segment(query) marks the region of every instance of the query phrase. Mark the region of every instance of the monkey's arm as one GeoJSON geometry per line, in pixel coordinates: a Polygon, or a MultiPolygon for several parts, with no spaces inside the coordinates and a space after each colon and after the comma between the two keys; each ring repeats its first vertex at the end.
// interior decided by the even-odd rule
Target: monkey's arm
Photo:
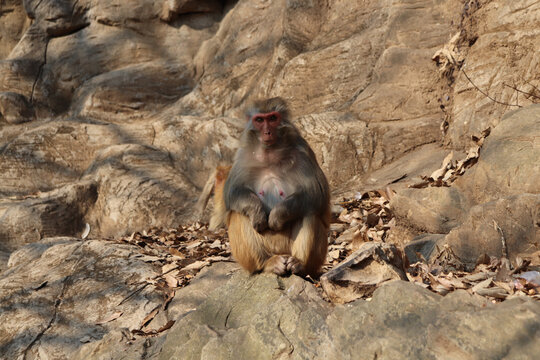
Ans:
{"type": "Polygon", "coordinates": [[[269,215],[268,224],[269,228],[273,230],[280,230],[289,222],[304,217],[309,214],[324,214],[329,205],[329,190],[327,182],[322,171],[317,167],[316,171],[311,171],[311,174],[305,175],[301,178],[300,185],[295,192],[279,203],[273,208],[269,215]]]}
{"type": "Polygon", "coordinates": [[[225,203],[227,211],[234,211],[242,214],[246,216],[250,219],[253,226],[258,232],[262,232],[268,228],[268,221],[266,212],[265,212],[263,204],[257,195],[245,185],[240,184],[236,185],[228,180],[225,186],[225,203]]]}

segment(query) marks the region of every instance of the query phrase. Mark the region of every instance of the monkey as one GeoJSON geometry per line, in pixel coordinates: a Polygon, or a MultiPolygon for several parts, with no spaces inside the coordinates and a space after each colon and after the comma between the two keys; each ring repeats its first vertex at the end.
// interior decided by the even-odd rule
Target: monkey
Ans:
{"type": "MultiPolygon", "coordinates": [[[[216,169],[214,189],[214,199],[223,199],[223,193],[225,182],[231,169],[231,165],[219,165],[216,169]]],[[[226,220],[226,212],[225,205],[224,201],[220,200],[214,200],[214,207],[211,218],[209,224],[209,229],[213,231],[225,224],[226,220]]]]}
{"type": "Polygon", "coordinates": [[[220,227],[224,226],[226,221],[226,213],[225,204],[223,200],[223,191],[224,185],[231,167],[232,166],[221,162],[211,174],[208,179],[199,198],[196,207],[199,218],[203,216],[203,213],[212,194],[213,193],[214,206],[209,223],[208,230],[215,231],[220,227]]]}
{"type": "Polygon", "coordinates": [[[327,237],[330,220],[330,194],[328,182],[316,159],[314,152],[295,126],[290,122],[287,104],[282,98],[277,97],[271,99],[255,101],[246,110],[247,123],[240,139],[240,146],[235,155],[232,167],[223,188],[222,198],[215,198],[216,203],[223,202],[222,206],[225,210],[230,245],[233,257],[240,265],[251,273],[263,272],[272,272],[281,276],[292,274],[317,276],[326,258],[328,244],[327,237]]]}

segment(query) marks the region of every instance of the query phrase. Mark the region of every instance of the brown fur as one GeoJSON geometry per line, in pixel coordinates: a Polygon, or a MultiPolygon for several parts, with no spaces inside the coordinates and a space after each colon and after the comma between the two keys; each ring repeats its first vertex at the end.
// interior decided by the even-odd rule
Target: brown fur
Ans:
{"type": "Polygon", "coordinates": [[[236,212],[231,212],[227,220],[231,251],[236,261],[247,270],[252,273],[260,271],[275,272],[276,263],[280,261],[279,255],[291,256],[299,260],[302,265],[299,274],[316,276],[324,263],[327,253],[327,235],[329,219],[323,219],[314,215],[303,218],[291,226],[281,231],[266,230],[262,235],[254,229],[249,218],[236,212]]]}
{"type": "Polygon", "coordinates": [[[214,190],[214,207],[210,221],[209,225],[209,229],[213,231],[221,226],[225,225],[227,211],[223,199],[223,191],[225,183],[231,167],[230,165],[219,165],[216,169],[215,175],[214,190]]]}

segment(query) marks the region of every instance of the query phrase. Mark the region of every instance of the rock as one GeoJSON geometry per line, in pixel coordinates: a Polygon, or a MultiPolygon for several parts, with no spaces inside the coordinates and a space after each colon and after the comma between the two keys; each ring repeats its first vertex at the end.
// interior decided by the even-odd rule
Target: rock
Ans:
{"type": "Polygon", "coordinates": [[[333,306],[319,300],[313,286],[296,277],[278,278],[273,275],[250,276],[240,271],[226,284],[214,292],[198,308],[175,323],[163,345],[159,359],[197,359],[218,355],[224,359],[248,358],[269,359],[285,355],[290,358],[377,358],[381,359],[442,357],[463,358],[477,358],[485,355],[494,356],[502,352],[533,359],[540,347],[534,340],[538,334],[537,325],[540,321],[540,306],[531,299],[514,299],[492,307],[483,299],[460,290],[443,297],[414,284],[402,281],[390,282],[376,290],[371,301],[358,300],[350,304],[333,306]],[[494,324],[510,324],[503,332],[494,324]],[[517,343],[511,334],[518,334],[523,340],[517,343]],[[516,312],[522,315],[516,319],[516,312]]]}
{"type": "Polygon", "coordinates": [[[493,129],[482,147],[478,163],[455,184],[476,203],[479,204],[509,196],[525,193],[540,194],[540,183],[537,179],[540,172],[540,164],[538,160],[540,156],[540,126],[538,122],[540,115],[540,105],[533,105],[522,109],[508,113],[502,120],[498,126],[493,129]]]}
{"type": "Polygon", "coordinates": [[[96,76],[84,84],[75,95],[77,101],[73,106],[78,110],[78,115],[113,122],[125,122],[126,118],[135,119],[142,119],[154,114],[190,91],[193,86],[189,73],[178,64],[153,62],[124,67],[96,76]]]}
{"type": "Polygon", "coordinates": [[[38,194],[33,197],[0,202],[0,249],[13,251],[29,243],[38,241],[45,237],[66,236],[80,236],[85,224],[85,216],[88,210],[93,207],[97,197],[97,186],[91,182],[82,182],[75,184],[71,184],[56,190],[38,194]]]}
{"type": "Polygon", "coordinates": [[[89,211],[87,217],[91,226],[95,224],[97,235],[116,237],[129,234],[140,229],[146,229],[154,226],[177,227],[182,219],[184,222],[195,221],[196,213],[190,213],[188,209],[194,207],[197,200],[196,193],[192,184],[186,180],[183,174],[174,168],[169,154],[153,147],[133,144],[112,146],[103,150],[98,153],[94,162],[88,169],[83,179],[95,179],[99,184],[99,190],[95,205],[89,211]]]}
{"type": "Polygon", "coordinates": [[[453,187],[429,187],[421,189],[405,189],[398,192],[392,199],[390,203],[391,208],[395,215],[398,223],[404,223],[420,231],[431,233],[437,233],[441,234],[446,233],[460,224],[464,219],[469,208],[469,200],[457,189],[453,187]]]}
{"type": "Polygon", "coordinates": [[[383,243],[368,242],[361,245],[359,249],[349,256],[339,264],[329,271],[321,276],[321,285],[329,299],[333,302],[338,303],[345,303],[353,301],[363,297],[369,297],[375,289],[384,283],[393,280],[406,280],[401,255],[395,246],[383,243]]]}
{"type": "Polygon", "coordinates": [[[168,0],[163,2],[163,6],[161,14],[160,19],[166,22],[170,22],[176,19],[181,14],[197,13],[218,12],[222,10],[224,1],[218,0],[168,0]]]}
{"type": "MultiPolygon", "coordinates": [[[[137,338],[120,328],[115,328],[111,327],[110,331],[100,339],[95,339],[90,343],[82,345],[78,351],[69,358],[72,359],[81,359],[111,357],[115,359],[124,359],[129,360],[138,357],[144,357],[148,359],[155,359],[158,357],[166,337],[166,332],[157,337],[137,338]],[[118,346],[127,341],[130,338],[128,346],[118,346]]],[[[167,308],[166,315],[166,319],[171,319],[178,320],[196,311],[199,307],[215,289],[221,286],[239,269],[237,265],[233,263],[217,263],[203,269],[190,283],[189,287],[176,291],[176,295],[167,308]]]]}
{"type": "Polygon", "coordinates": [[[2,36],[0,39],[0,59],[5,59],[18,42],[29,25],[30,22],[26,15],[23,4],[20,0],[7,0],[2,3],[2,10],[0,10],[0,33],[2,36]]]}
{"type": "Polygon", "coordinates": [[[499,1],[479,5],[467,4],[467,9],[463,10],[464,18],[460,30],[463,44],[462,50],[466,55],[465,66],[456,74],[455,85],[451,94],[452,100],[450,107],[452,118],[448,132],[449,139],[456,146],[467,148],[470,143],[469,136],[478,134],[488,127],[496,127],[508,111],[537,102],[539,94],[536,83],[530,83],[537,68],[532,50],[538,46],[538,38],[535,33],[536,29],[527,18],[538,15],[538,4],[533,0],[526,0],[518,6],[499,1]]]}
{"type": "Polygon", "coordinates": [[[0,118],[2,118],[7,122],[11,124],[16,124],[25,122],[33,120],[35,117],[34,111],[32,106],[27,99],[23,95],[12,92],[2,92],[0,95],[0,118]]]}
{"type": "Polygon", "coordinates": [[[417,262],[428,261],[432,259],[434,255],[438,255],[436,251],[438,245],[441,250],[442,248],[442,244],[445,234],[424,234],[416,237],[410,242],[404,246],[404,252],[410,264],[413,264],[417,262]]]}
{"type": "MultiPolygon", "coordinates": [[[[4,272],[0,281],[0,300],[4,309],[0,315],[1,354],[9,358],[16,358],[25,353],[28,358],[83,359],[111,356],[120,359],[131,359],[137,354],[147,353],[150,359],[158,355],[163,339],[158,337],[154,338],[134,337],[130,330],[138,329],[142,320],[155,308],[163,304],[164,296],[150,281],[161,273],[159,268],[140,259],[138,247],[101,240],[82,241],[64,236],[44,239],[13,252],[9,260],[9,269],[4,272]],[[120,311],[120,316],[110,316],[120,311]]],[[[195,310],[208,294],[223,284],[238,267],[233,263],[218,263],[202,270],[199,276],[186,288],[179,290],[167,309],[162,309],[158,315],[166,320],[177,319],[195,310]]],[[[158,320],[151,320],[150,327],[155,328],[158,320]]]]}
{"type": "Polygon", "coordinates": [[[196,310],[181,318],[168,334],[159,359],[198,359],[217,354],[225,358],[250,358],[267,359],[297,353],[312,358],[318,354],[317,349],[328,336],[325,318],[330,312],[330,306],[322,300],[312,285],[295,276],[288,278],[279,278],[274,275],[267,274],[251,276],[244,272],[237,272],[218,292],[214,291],[196,310]],[[310,306],[302,309],[304,301],[310,301],[310,306]]]}
{"type": "Polygon", "coordinates": [[[137,250],[132,246],[94,240],[84,242],[71,238],[56,238],[46,240],[41,244],[31,244],[28,249],[24,248],[13,254],[10,260],[11,267],[3,273],[0,282],[0,293],[3,310],[0,316],[0,332],[3,336],[0,351],[5,357],[16,358],[23,356],[34,358],[47,356],[56,359],[67,359],[82,346],[81,339],[88,339],[91,343],[102,338],[110,329],[135,328],[152,308],[163,303],[160,294],[146,287],[127,300],[120,304],[129,294],[147,279],[158,274],[152,265],[136,259],[137,250]],[[123,315],[112,322],[101,325],[96,324],[116,311],[122,311],[123,315]]]}
{"type": "Polygon", "coordinates": [[[471,209],[462,225],[452,230],[440,244],[448,244],[462,261],[470,265],[474,265],[478,257],[484,253],[491,256],[501,257],[503,253],[501,235],[497,229],[494,222],[501,228],[506,244],[509,258],[513,261],[516,255],[535,248],[540,235],[540,229],[538,225],[540,210],[540,194],[524,194],[501,199],[475,206],[471,209]]]}

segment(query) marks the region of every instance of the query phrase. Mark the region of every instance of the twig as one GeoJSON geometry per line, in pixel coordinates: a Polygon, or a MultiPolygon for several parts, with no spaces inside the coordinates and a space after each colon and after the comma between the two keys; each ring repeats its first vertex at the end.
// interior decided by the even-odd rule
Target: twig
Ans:
{"type": "Polygon", "coordinates": [[[503,83],[503,85],[508,87],[516,91],[524,94],[535,98],[540,99],[540,96],[538,96],[532,93],[523,91],[516,88],[516,87],[503,83]]]}
{"type": "Polygon", "coordinates": [[[132,292],[120,302],[119,302],[117,306],[122,304],[129,299],[134,295],[142,290],[151,283],[146,283],[142,286],[138,288],[132,292]]]}
{"type": "Polygon", "coordinates": [[[511,104],[502,102],[497,100],[493,98],[488,94],[479,88],[469,77],[463,69],[461,69],[461,70],[466,78],[478,91],[489,99],[496,103],[507,106],[511,106],[522,107],[521,105],[515,104],[511,104]]]}
{"type": "Polygon", "coordinates": [[[498,224],[494,219],[493,222],[495,228],[498,232],[500,234],[502,246],[502,257],[507,258],[508,258],[508,252],[507,243],[502,230],[498,224]]]}
{"type": "MultiPolygon", "coordinates": [[[[151,284],[150,282],[144,282],[142,285],[135,290],[133,291],[119,303],[117,304],[119,305],[123,304],[125,302],[129,299],[134,295],[142,290],[147,286],[151,284]]],[[[155,280],[161,277],[162,277],[168,273],[169,273],[180,268],[180,266],[175,266],[177,267],[172,268],[165,272],[161,274],[157,275],[152,278],[152,280],[155,280]]]]}
{"type": "Polygon", "coordinates": [[[526,80],[525,82],[530,85],[535,89],[538,91],[540,91],[540,89],[529,81],[526,80]]]}

